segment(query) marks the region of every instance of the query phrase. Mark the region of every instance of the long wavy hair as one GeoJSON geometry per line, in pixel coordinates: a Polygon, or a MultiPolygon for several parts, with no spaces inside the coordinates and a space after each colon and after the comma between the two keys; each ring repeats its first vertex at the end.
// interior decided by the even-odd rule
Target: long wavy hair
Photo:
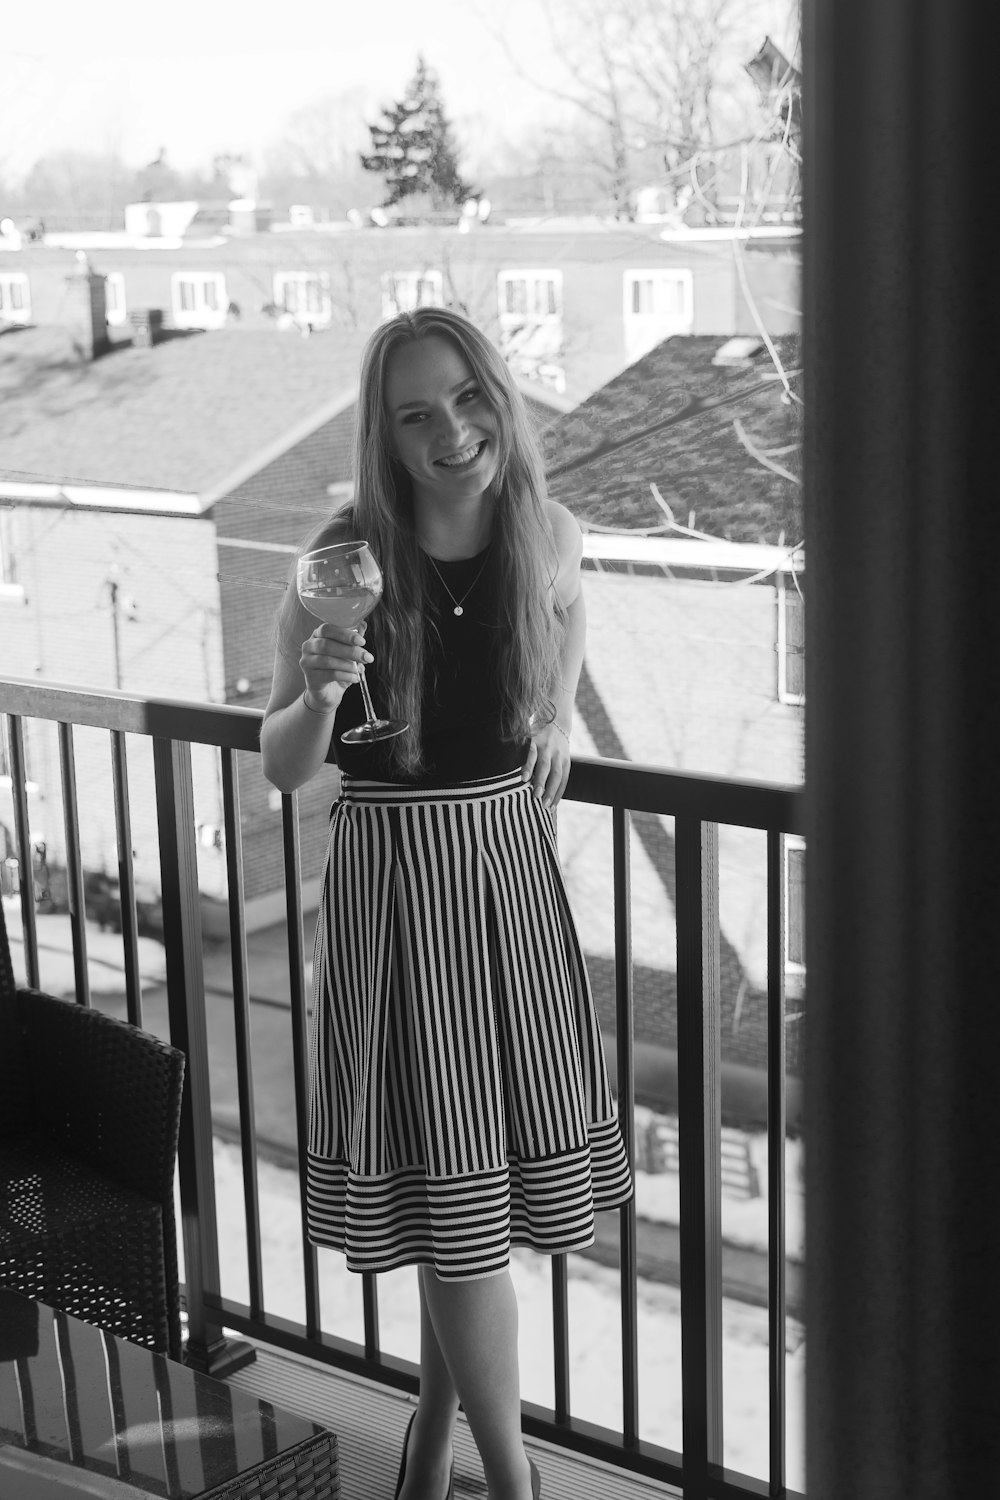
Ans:
{"type": "MultiPolygon", "coordinates": [[[[500,615],[498,657],[502,734],[515,740],[526,736],[531,726],[555,717],[550,694],[557,675],[565,618],[554,587],[558,559],[544,506],[546,492],[540,452],[525,402],[499,350],[467,319],[450,309],[426,307],[400,314],[379,326],[369,339],[362,358],[354,445],[354,500],[330,517],[309,539],[303,551],[349,539],[366,539],[380,562],[385,580],[383,596],[368,625],[367,641],[376,657],[382,711],[408,722],[410,729],[390,742],[393,769],[407,777],[423,770],[421,747],[421,698],[427,643],[429,568],[416,537],[412,481],[395,454],[384,396],[390,358],[402,344],[432,336],[448,339],[464,358],[493,413],[497,428],[498,464],[493,486],[494,516],[491,544],[500,615]]],[[[292,655],[315,626],[290,587],[279,625],[279,644],[292,655]]]]}

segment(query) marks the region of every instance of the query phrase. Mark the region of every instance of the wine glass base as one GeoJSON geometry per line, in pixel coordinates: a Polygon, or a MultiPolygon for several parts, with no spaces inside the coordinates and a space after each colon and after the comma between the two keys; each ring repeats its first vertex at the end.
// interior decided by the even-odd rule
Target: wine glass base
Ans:
{"type": "Polygon", "coordinates": [[[403,732],[408,726],[405,722],[377,719],[372,722],[359,725],[344,732],[341,736],[341,742],[348,744],[368,744],[393,737],[403,732]]]}

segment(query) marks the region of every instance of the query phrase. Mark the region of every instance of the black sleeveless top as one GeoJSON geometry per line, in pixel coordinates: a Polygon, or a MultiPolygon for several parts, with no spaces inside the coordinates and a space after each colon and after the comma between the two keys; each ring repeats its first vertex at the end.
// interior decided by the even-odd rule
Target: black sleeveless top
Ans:
{"type": "MultiPolygon", "coordinates": [[[[447,562],[436,559],[426,569],[427,597],[426,647],[422,702],[422,742],[427,770],[417,778],[405,778],[390,765],[391,740],[368,745],[344,745],[339,738],[344,730],[365,721],[360,689],[353,685],[344,694],[334,720],[334,750],[340,770],[357,778],[432,787],[504,774],[522,767],[529,742],[503,738],[500,725],[499,652],[501,634],[498,591],[494,560],[488,548],[471,558],[447,562]],[[461,602],[462,615],[454,614],[455,601],[461,602]]],[[[386,702],[379,680],[377,659],[365,672],[376,715],[385,712],[386,702]]]]}

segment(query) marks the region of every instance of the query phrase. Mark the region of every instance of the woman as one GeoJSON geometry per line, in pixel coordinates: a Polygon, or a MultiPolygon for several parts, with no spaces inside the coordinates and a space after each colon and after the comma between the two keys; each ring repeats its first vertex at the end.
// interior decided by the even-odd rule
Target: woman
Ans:
{"type": "Polygon", "coordinates": [[[261,735],[265,775],[288,792],[318,772],[332,743],[342,772],[342,794],[333,811],[315,949],[307,1203],[310,1239],[345,1251],[351,1269],[376,1271],[416,1263],[421,1299],[421,1398],[406,1435],[397,1490],[399,1500],[436,1500],[452,1494],[452,1436],[460,1400],[481,1454],[491,1500],[537,1498],[541,1482],[521,1443],[516,1301],[507,1268],[511,1242],[558,1254],[592,1242],[594,1210],[617,1207],[631,1195],[630,1175],[613,1105],[590,991],[558,864],[552,815],[569,777],[571,712],[585,646],[580,530],[567,510],[545,499],[540,460],[524,405],[503,358],[471,323],[451,311],[424,308],[384,323],[371,338],[362,362],[356,441],[356,497],[309,545],[365,538],[382,566],[385,592],[365,631],[316,624],[289,590],[281,616],[273,686],[261,735]],[[343,745],[341,733],[364,718],[357,681],[361,661],[379,713],[408,722],[407,732],[372,746],[343,745]]]}

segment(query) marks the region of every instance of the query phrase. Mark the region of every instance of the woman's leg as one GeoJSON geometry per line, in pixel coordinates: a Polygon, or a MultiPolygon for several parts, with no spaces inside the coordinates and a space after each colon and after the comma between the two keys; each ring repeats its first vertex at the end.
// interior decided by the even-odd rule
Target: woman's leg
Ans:
{"type": "Polygon", "coordinates": [[[517,1336],[518,1319],[516,1298],[509,1273],[463,1282],[441,1282],[431,1268],[422,1266],[419,1271],[424,1304],[430,1319],[438,1351],[464,1408],[483,1463],[490,1500],[531,1500],[530,1472],[522,1441],[517,1336]]]}
{"type": "Polygon", "coordinates": [[[419,1403],[409,1433],[406,1449],[406,1474],[399,1500],[425,1500],[429,1497],[445,1497],[452,1465],[452,1441],[459,1404],[459,1398],[436,1336],[424,1292],[424,1267],[419,1267],[418,1274],[421,1319],[420,1330],[420,1386],[419,1403]]]}

